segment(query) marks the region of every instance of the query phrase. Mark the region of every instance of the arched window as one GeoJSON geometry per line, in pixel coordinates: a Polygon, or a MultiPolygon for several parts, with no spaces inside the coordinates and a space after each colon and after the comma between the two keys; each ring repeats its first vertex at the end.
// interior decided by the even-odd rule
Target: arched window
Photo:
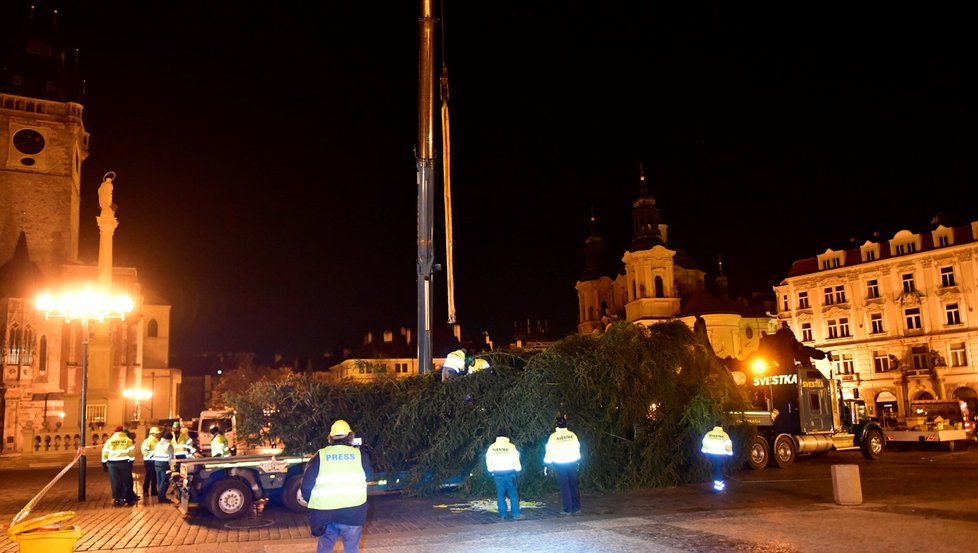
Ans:
{"type": "Polygon", "coordinates": [[[934,395],[927,391],[922,391],[915,394],[913,400],[930,400],[934,399],[934,395]]]}
{"type": "Polygon", "coordinates": [[[21,349],[22,331],[18,324],[14,323],[10,329],[8,336],[8,350],[7,363],[13,365],[19,365],[21,360],[21,349]]]}
{"type": "Polygon", "coordinates": [[[664,282],[661,276],[657,275],[654,280],[654,296],[658,298],[665,297],[664,288],[664,282]]]}
{"type": "Polygon", "coordinates": [[[151,319],[147,326],[147,337],[158,337],[158,324],[155,319],[151,319]]]}
{"type": "Polygon", "coordinates": [[[33,341],[33,329],[28,325],[21,337],[21,345],[20,347],[21,351],[20,356],[22,365],[29,365],[33,364],[33,353],[32,349],[33,341]]]}

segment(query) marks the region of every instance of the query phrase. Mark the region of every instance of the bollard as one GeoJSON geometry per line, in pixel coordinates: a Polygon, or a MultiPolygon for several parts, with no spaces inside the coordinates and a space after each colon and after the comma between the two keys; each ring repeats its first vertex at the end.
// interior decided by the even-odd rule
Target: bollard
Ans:
{"type": "Polygon", "coordinates": [[[859,472],[859,466],[851,464],[849,465],[831,465],[831,470],[834,498],[835,502],[840,505],[847,506],[859,505],[862,504],[862,496],[859,472]]]}

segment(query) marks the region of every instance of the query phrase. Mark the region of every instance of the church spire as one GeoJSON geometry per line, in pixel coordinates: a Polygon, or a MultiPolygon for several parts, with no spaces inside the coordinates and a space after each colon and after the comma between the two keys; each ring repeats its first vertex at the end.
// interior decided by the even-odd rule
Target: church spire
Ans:
{"type": "Polygon", "coordinates": [[[644,164],[639,162],[639,196],[633,204],[632,216],[633,226],[632,251],[646,250],[658,245],[665,245],[665,240],[660,231],[659,214],[655,199],[649,191],[644,171],[644,164]]]}
{"type": "Polygon", "coordinates": [[[604,275],[605,263],[605,251],[603,239],[598,233],[596,219],[592,205],[590,219],[590,231],[588,236],[585,240],[584,249],[584,272],[581,278],[581,281],[595,280],[604,275]]]}

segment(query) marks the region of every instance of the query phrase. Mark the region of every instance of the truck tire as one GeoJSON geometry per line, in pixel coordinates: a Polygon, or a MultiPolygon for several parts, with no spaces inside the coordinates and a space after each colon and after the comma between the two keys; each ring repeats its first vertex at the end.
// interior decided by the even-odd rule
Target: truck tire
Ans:
{"type": "Polygon", "coordinates": [[[770,451],[766,439],[759,435],[754,437],[751,443],[748,459],[748,465],[751,469],[758,470],[765,468],[768,464],[770,460],[770,451]]]}
{"type": "Polygon", "coordinates": [[[288,510],[295,512],[304,512],[308,510],[308,505],[301,495],[301,491],[302,475],[295,475],[288,479],[283,488],[281,497],[282,503],[288,510]]]}
{"type": "Polygon", "coordinates": [[[869,429],[866,433],[860,447],[862,454],[866,459],[873,460],[880,458],[883,452],[885,445],[885,441],[881,432],[876,429],[869,429]]]}
{"type": "Polygon", "coordinates": [[[795,460],[797,451],[794,440],[789,434],[781,434],[775,439],[772,457],[779,468],[786,468],[792,465],[795,460]]]}
{"type": "Polygon", "coordinates": [[[224,478],[215,483],[207,494],[206,507],[216,518],[224,520],[239,518],[245,515],[250,509],[253,502],[252,491],[247,484],[236,478],[224,478]]]}

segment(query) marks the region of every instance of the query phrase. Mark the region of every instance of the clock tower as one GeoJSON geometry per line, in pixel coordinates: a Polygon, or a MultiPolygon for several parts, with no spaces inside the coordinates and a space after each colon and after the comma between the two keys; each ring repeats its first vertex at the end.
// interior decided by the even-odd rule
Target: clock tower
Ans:
{"type": "Polygon", "coordinates": [[[10,32],[0,65],[0,199],[0,260],[11,259],[21,232],[25,233],[32,260],[48,275],[63,263],[77,263],[79,240],[80,194],[81,166],[88,154],[88,134],[83,125],[80,80],[77,76],[76,52],[66,50],[59,39],[57,10],[41,14],[32,7],[24,15],[22,28],[10,32]]]}

